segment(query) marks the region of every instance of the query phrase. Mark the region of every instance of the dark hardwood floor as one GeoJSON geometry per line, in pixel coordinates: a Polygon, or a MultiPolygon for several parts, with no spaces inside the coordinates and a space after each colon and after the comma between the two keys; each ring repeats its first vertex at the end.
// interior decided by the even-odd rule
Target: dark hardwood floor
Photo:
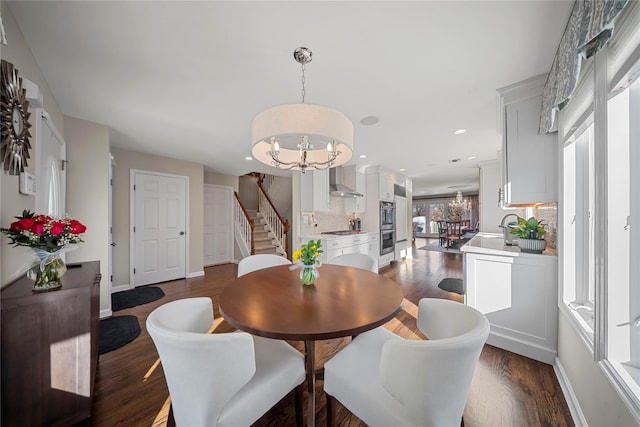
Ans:
{"type": "MultiPolygon", "coordinates": [[[[156,285],[163,289],[166,296],[158,301],[113,313],[117,315],[132,314],[138,317],[143,333],[131,343],[99,357],[92,409],[92,426],[165,426],[169,407],[169,396],[162,369],[153,343],[146,330],[145,319],[153,309],[171,300],[196,296],[210,296],[214,302],[216,321],[216,332],[228,332],[234,330],[219,317],[218,298],[223,289],[236,275],[237,267],[234,263],[205,268],[205,277],[168,282],[156,285]]],[[[552,366],[490,346],[485,345],[472,382],[464,415],[464,426],[469,427],[528,426],[574,426],[552,366]]],[[[462,277],[462,255],[419,250],[431,240],[417,238],[413,246],[413,259],[402,260],[382,269],[379,273],[396,281],[402,288],[405,298],[403,310],[385,326],[399,335],[414,339],[422,339],[416,327],[417,303],[423,297],[447,298],[462,301],[462,297],[439,289],[437,285],[444,277],[462,277]]],[[[288,396],[256,422],[255,426],[294,426],[293,396],[288,396]]],[[[320,341],[317,346],[317,365],[320,366],[351,339],[320,341]]],[[[338,404],[336,420],[339,426],[365,426],[360,420],[338,404]]],[[[320,380],[317,385],[316,421],[318,426],[326,425],[325,399],[320,380]]],[[[302,352],[302,343],[290,342],[302,352]]]]}

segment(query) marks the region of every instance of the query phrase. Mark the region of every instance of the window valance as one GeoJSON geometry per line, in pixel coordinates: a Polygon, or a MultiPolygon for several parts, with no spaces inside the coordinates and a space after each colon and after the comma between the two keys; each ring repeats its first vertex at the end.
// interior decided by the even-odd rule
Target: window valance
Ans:
{"type": "Polygon", "coordinates": [[[572,11],[570,18],[557,51],[543,91],[543,101],[539,127],[539,133],[547,133],[557,130],[556,113],[566,105],[577,85],[582,60],[592,56],[605,46],[612,34],[614,21],[616,17],[628,2],[628,0],[577,0],[572,11]]]}

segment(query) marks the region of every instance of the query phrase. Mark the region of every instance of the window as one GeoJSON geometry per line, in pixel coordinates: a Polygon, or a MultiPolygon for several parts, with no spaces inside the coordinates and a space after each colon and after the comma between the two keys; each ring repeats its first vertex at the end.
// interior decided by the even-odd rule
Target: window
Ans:
{"type": "MultiPolygon", "coordinates": [[[[593,351],[594,359],[602,368],[618,392],[640,418],[640,261],[640,149],[640,80],[637,76],[611,91],[600,73],[606,69],[607,57],[599,57],[594,68],[584,76],[587,82],[583,86],[591,90],[591,96],[578,97],[576,107],[567,109],[563,116],[567,120],[561,132],[564,144],[562,158],[562,226],[561,271],[563,307],[571,313],[574,325],[593,351]],[[595,103],[593,99],[605,99],[602,103],[595,103]]],[[[636,66],[640,70],[640,60],[636,66]]]]}
{"type": "Polygon", "coordinates": [[[559,137],[563,144],[560,213],[561,230],[559,255],[562,304],[559,308],[572,319],[571,323],[592,351],[595,360],[636,419],[640,420],[640,79],[640,4],[631,4],[627,15],[617,27],[617,35],[608,46],[584,64],[578,85],[569,104],[560,112],[559,137]]]}
{"type": "Polygon", "coordinates": [[[640,138],[640,80],[637,80],[627,88],[609,99],[607,106],[607,150],[608,164],[607,183],[608,203],[607,232],[608,252],[607,256],[606,311],[606,339],[605,362],[615,380],[628,390],[637,404],[640,400],[640,280],[638,264],[640,257],[640,249],[637,243],[631,244],[640,237],[638,226],[640,183],[640,175],[635,171],[640,160],[638,144],[640,138]]]}
{"type": "Polygon", "coordinates": [[[595,254],[593,213],[594,209],[594,132],[593,115],[590,115],[578,128],[565,144],[563,156],[563,191],[564,207],[562,216],[564,233],[563,238],[563,277],[564,281],[563,298],[566,305],[573,310],[587,340],[593,345],[594,329],[595,286],[594,258],[595,254]]]}

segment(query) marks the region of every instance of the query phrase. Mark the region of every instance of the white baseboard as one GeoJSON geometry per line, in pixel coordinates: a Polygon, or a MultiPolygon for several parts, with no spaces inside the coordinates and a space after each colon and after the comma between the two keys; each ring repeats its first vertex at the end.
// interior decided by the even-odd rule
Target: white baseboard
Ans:
{"type": "Polygon", "coordinates": [[[196,272],[188,273],[187,278],[190,278],[201,277],[205,275],[204,270],[201,271],[196,272]]]}
{"type": "Polygon", "coordinates": [[[105,319],[103,318],[111,317],[113,313],[111,309],[104,309],[100,310],[99,318],[101,319],[105,319]]]}
{"type": "Polygon", "coordinates": [[[570,412],[576,427],[588,427],[588,424],[580,407],[577,397],[574,392],[570,382],[559,358],[556,358],[553,368],[566,401],[570,412]]]}
{"type": "Polygon", "coordinates": [[[491,331],[487,340],[487,344],[513,352],[550,365],[553,365],[555,360],[557,360],[557,350],[543,347],[531,342],[524,341],[512,336],[505,335],[495,330],[500,328],[491,324],[491,331]]]}

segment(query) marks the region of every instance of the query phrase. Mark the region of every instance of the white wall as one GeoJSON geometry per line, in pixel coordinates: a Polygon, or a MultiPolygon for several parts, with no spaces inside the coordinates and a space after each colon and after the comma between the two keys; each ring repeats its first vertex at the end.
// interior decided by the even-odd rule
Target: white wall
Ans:
{"type": "Polygon", "coordinates": [[[238,192],[239,186],[239,177],[226,175],[210,172],[204,172],[204,184],[208,184],[226,186],[233,187],[234,191],[238,192]]]}
{"type": "Polygon", "coordinates": [[[558,357],[570,383],[585,420],[590,427],[630,427],[638,425],[593,358],[592,354],[572,327],[561,309],[559,313],[558,350],[558,357]]]}
{"type": "MultiPolygon", "coordinates": [[[[20,77],[26,78],[38,85],[44,97],[44,107],[58,130],[63,133],[63,116],[31,52],[7,7],[5,2],[0,2],[0,11],[5,29],[8,44],[1,47],[2,59],[12,63],[19,73],[20,77]]],[[[10,175],[4,171],[0,171],[0,226],[7,228],[15,220],[13,217],[21,214],[24,209],[35,210],[35,197],[22,195],[18,191],[19,185],[18,176],[10,175]]],[[[29,267],[31,260],[28,248],[20,247],[14,248],[9,245],[9,240],[3,235],[0,240],[0,287],[4,287],[15,279],[21,277],[29,267]]],[[[29,153],[31,157],[28,161],[26,171],[35,175],[36,157],[36,140],[32,137],[30,141],[32,148],[29,153]]],[[[31,124],[35,119],[35,117],[30,119],[31,124]]]]}
{"type": "Polygon", "coordinates": [[[108,217],[109,167],[109,127],[75,118],[66,117],[64,121],[65,127],[65,140],[67,144],[67,184],[66,211],[87,226],[87,230],[83,237],[84,242],[78,245],[78,249],[67,253],[66,258],[67,262],[78,262],[94,260],[100,260],[100,270],[102,277],[100,284],[100,310],[111,310],[108,264],[109,246],[108,217]]]}

